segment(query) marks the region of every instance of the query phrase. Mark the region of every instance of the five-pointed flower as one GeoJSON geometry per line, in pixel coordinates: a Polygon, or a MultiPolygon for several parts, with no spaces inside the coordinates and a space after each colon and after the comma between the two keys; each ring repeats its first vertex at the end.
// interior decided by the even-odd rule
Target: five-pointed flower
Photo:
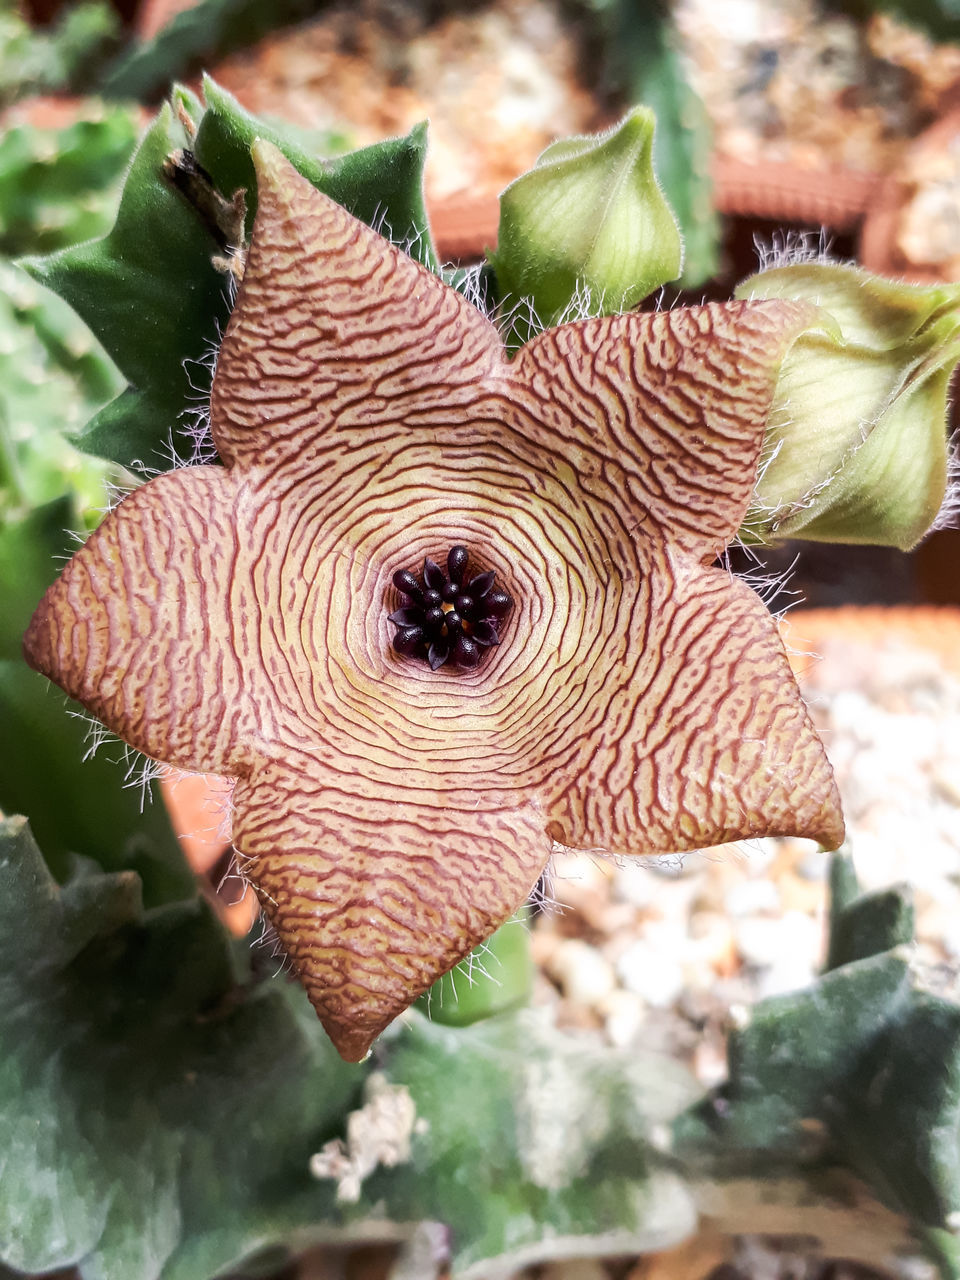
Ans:
{"type": "Polygon", "coordinates": [[[837,790],[767,611],[752,591],[713,563],[739,525],[753,488],[764,427],[782,355],[812,316],[805,303],[741,302],[587,320],[546,331],[508,361],[495,326],[461,296],[316,191],[268,144],[255,144],[260,204],[243,284],[219,356],[211,403],[211,434],[224,464],[166,472],[127,497],[74,557],[39,606],[24,642],[28,659],[142,753],[185,769],[233,776],[233,842],[274,926],[339,1052],[355,1061],[391,1019],[515,910],[538,879],[555,843],[627,854],[674,852],[767,833],[802,833],[834,846],[843,838],[837,790]],[[509,626],[477,667],[431,666],[397,651],[389,615],[405,605],[393,575],[468,546],[473,574],[492,572],[513,601],[509,626]]]}

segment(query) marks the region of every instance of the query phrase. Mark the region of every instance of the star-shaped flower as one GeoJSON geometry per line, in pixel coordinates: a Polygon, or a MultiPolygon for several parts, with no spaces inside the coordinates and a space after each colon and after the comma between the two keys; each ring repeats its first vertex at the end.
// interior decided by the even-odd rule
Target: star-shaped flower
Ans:
{"type": "Polygon", "coordinates": [[[712,564],[738,527],[752,492],[767,413],[783,353],[812,316],[807,305],[781,301],[732,303],[587,320],[546,331],[508,361],[495,326],[465,299],[311,187],[269,144],[256,144],[260,205],[242,288],[221,348],[212,395],[211,430],[223,464],[166,472],[127,497],[80,550],[38,607],[25,641],[27,659],[145,755],[186,769],[234,776],[233,839],[248,873],[328,1032],[345,1058],[359,1060],[383,1026],[516,910],[539,878],[554,844],[654,855],[772,833],[801,833],[836,846],[843,830],[832,772],[796,688],[773,621],[753,591],[712,564]],[[492,573],[514,606],[477,666],[432,665],[396,650],[391,615],[409,604],[393,577],[465,546],[475,575],[492,573]]]}

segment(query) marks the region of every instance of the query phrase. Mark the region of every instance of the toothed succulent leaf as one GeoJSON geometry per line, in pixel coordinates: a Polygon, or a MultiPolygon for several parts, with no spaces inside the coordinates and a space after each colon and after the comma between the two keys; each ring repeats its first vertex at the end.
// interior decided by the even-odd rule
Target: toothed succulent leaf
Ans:
{"type": "Polygon", "coordinates": [[[811,988],[760,1002],[731,1033],[728,1048],[729,1081],[678,1121],[676,1134],[680,1151],[688,1161],[708,1155],[728,1168],[750,1165],[754,1178],[783,1160],[836,1161],[856,1171],[888,1205],[924,1229],[954,1227],[960,1207],[960,1008],[954,999],[928,989],[913,968],[903,943],[913,915],[905,890],[854,896],[856,882],[847,859],[836,859],[832,877],[839,899],[831,915],[830,968],[811,988]]]}
{"type": "Polygon", "coordinates": [[[220,190],[228,195],[238,188],[247,190],[247,231],[251,232],[257,208],[257,186],[251,148],[257,139],[273,143],[312,185],[398,245],[429,269],[436,271],[438,264],[430,234],[423,194],[423,170],[427,147],[427,124],[417,124],[408,135],[380,142],[329,159],[309,154],[297,143],[295,131],[268,124],[250,113],[208,76],[202,81],[206,109],[201,117],[194,146],[198,160],[213,176],[220,190]]]}

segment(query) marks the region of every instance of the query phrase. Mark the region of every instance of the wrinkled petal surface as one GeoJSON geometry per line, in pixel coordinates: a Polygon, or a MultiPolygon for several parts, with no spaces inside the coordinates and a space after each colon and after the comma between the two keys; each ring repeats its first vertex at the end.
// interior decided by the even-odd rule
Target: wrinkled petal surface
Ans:
{"type": "Polygon", "coordinates": [[[535,884],[552,848],[541,815],[534,807],[458,810],[438,795],[432,805],[397,799],[366,800],[340,790],[317,788],[304,770],[290,770],[290,763],[258,769],[250,783],[239,783],[234,794],[234,841],[244,852],[244,864],[325,1027],[344,1057],[360,1060],[377,1034],[410,1003],[410,990],[423,991],[504,921],[504,903],[522,904],[535,884]]]}
{"type": "Polygon", "coordinates": [[[302,181],[272,148],[257,144],[260,206],[243,284],[219,357],[211,426],[225,465],[160,476],[123,502],[78,554],[40,606],[25,643],[29,659],[135,746],[160,760],[235,776],[234,842],[282,942],[340,1052],[357,1059],[387,1022],[517,909],[545,865],[553,840],[628,853],[654,853],[779,831],[812,835],[834,844],[843,836],[836,790],[769,617],[753,593],[710,564],[738,527],[750,497],[779,362],[810,312],[789,302],[736,303],[588,321],[546,332],[508,363],[494,328],[473,306],[302,181]],[[394,652],[389,615],[404,605],[392,575],[444,557],[456,543],[470,548],[470,574],[493,571],[516,605],[477,669],[433,671],[394,652]]]}
{"type": "Polygon", "coordinates": [[[219,467],[197,467],[163,474],[126,497],[71,560],[36,610],[23,643],[28,660],[125,740],[146,755],[191,771],[236,774],[245,768],[257,713],[244,690],[243,658],[236,650],[232,617],[241,533],[234,523],[236,478],[219,467]]]}

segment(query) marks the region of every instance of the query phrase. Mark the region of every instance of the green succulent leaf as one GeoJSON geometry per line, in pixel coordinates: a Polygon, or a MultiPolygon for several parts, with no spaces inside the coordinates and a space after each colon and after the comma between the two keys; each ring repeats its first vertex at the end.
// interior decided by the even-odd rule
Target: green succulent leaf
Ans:
{"type": "Polygon", "coordinates": [[[416,1018],[403,1035],[386,1043],[384,1073],[390,1084],[408,1090],[417,1115],[408,1166],[375,1172],[363,1185],[364,1201],[385,1203],[392,1221],[431,1219],[446,1225],[452,1245],[452,1275],[462,1279],[512,1272],[528,1264],[569,1257],[638,1252],[665,1248],[685,1238],[695,1226],[696,1211],[687,1188],[650,1143],[651,1128],[674,1116],[696,1087],[673,1064],[590,1045],[550,1028],[533,1010],[491,1018],[465,1029],[447,1028],[416,1018]]]}
{"type": "Polygon", "coordinates": [[[130,467],[138,462],[157,467],[182,410],[192,402],[191,376],[186,362],[199,360],[225,321],[229,309],[223,279],[212,264],[213,240],[195,212],[162,177],[162,165],[169,152],[187,145],[188,138],[168,105],[164,107],[141,143],[125,183],[116,222],[107,237],[22,263],[31,275],[65,299],[92,330],[136,393],[124,395],[125,412],[120,415],[113,403],[91,421],[76,438],[80,447],[130,467]]]}
{"type": "Polygon", "coordinates": [[[256,209],[256,186],[250,147],[257,138],[273,142],[312,185],[345,207],[357,218],[378,229],[431,270],[439,269],[430,234],[423,197],[423,169],[427,145],[427,124],[416,125],[407,136],[376,143],[333,159],[322,159],[303,151],[289,129],[275,127],[245,111],[233,97],[206,76],[203,85],[206,108],[193,146],[200,164],[209,171],[220,191],[229,196],[240,187],[247,191],[247,228],[249,234],[256,209]]]}
{"type": "Polygon", "coordinates": [[[827,974],[813,988],[764,1000],[750,1011],[746,1024],[732,1031],[728,1045],[729,1082],[715,1098],[706,1100],[680,1123],[681,1146],[696,1145],[698,1138],[716,1152],[782,1159],[807,1146],[805,1135],[811,1121],[823,1121],[823,1107],[842,1094],[861,1057],[874,1052],[894,1007],[903,1004],[909,992],[909,975],[906,960],[887,953],[827,974]]]}
{"type": "Polygon", "coordinates": [[[913,941],[915,921],[913,903],[907,886],[896,886],[887,890],[861,895],[858,891],[852,860],[846,855],[837,852],[831,859],[831,904],[827,959],[825,965],[827,971],[909,944],[913,941]]]}
{"type": "Polygon", "coordinates": [[[955,1226],[960,1204],[960,1007],[953,1001],[915,986],[903,1008],[892,1010],[890,1024],[874,1054],[862,1057],[843,1094],[842,1111],[833,1122],[849,1162],[867,1178],[881,1197],[922,1226],[937,1228],[955,1226]]]}
{"type": "Polygon", "coordinates": [[[332,1191],[309,1176],[308,1162],[355,1092],[362,1073],[340,1062],[301,993],[283,981],[253,987],[236,969],[229,941],[208,907],[200,900],[143,911],[135,874],[105,875],[81,865],[61,889],[53,882],[22,818],[0,824],[0,1091],[0,1133],[5,1159],[0,1191],[0,1260],[30,1272],[77,1264],[85,1280],[207,1280],[267,1242],[290,1238],[295,1229],[333,1219],[332,1191]]]}
{"type": "Polygon", "coordinates": [[[680,1119],[675,1128],[680,1150],[688,1161],[708,1155],[726,1167],[748,1164],[755,1178],[778,1162],[829,1158],[855,1171],[889,1207],[909,1218],[919,1229],[939,1231],[955,1224],[960,1205],[960,1007],[952,998],[928,989],[912,967],[905,943],[912,939],[912,908],[902,889],[856,896],[856,881],[848,858],[834,860],[832,882],[838,897],[832,910],[828,970],[810,989],[762,1001],[731,1035],[728,1048],[729,1081],[680,1119]]]}

